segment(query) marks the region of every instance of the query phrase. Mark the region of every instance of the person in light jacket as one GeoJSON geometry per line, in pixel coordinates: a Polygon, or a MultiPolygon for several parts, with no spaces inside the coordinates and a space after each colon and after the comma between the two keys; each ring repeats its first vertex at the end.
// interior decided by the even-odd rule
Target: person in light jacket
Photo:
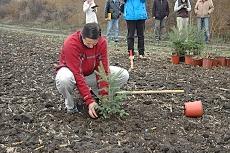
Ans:
{"type": "Polygon", "coordinates": [[[197,0],[195,7],[195,12],[197,19],[197,23],[198,29],[204,29],[205,31],[205,39],[206,43],[208,43],[210,39],[210,26],[209,24],[210,20],[210,16],[214,9],[214,6],[212,0],[197,0]]]}
{"type": "Polygon", "coordinates": [[[86,0],[83,5],[83,12],[85,12],[86,16],[86,23],[94,23],[92,22],[98,23],[96,12],[97,12],[97,7],[99,7],[95,4],[94,0],[86,0]]]}
{"type": "Polygon", "coordinates": [[[179,30],[180,32],[183,28],[187,28],[189,21],[189,13],[191,10],[191,5],[190,0],[178,0],[175,2],[174,9],[174,10],[177,14],[177,27],[179,30]]]}

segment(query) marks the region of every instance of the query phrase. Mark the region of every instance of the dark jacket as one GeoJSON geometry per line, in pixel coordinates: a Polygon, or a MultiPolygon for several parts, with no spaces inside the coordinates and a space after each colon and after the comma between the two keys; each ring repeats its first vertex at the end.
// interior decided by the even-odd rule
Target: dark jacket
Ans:
{"type": "Polygon", "coordinates": [[[112,19],[117,19],[119,18],[121,14],[120,7],[120,2],[121,1],[117,0],[114,2],[114,0],[107,0],[105,4],[105,18],[109,17],[108,16],[108,12],[109,13],[113,14],[111,16],[112,19]]]}
{"type": "Polygon", "coordinates": [[[189,16],[189,11],[191,11],[191,7],[190,0],[185,0],[185,2],[182,2],[182,0],[178,0],[175,2],[174,11],[177,12],[177,17],[188,18],[189,16]]]}
{"type": "Polygon", "coordinates": [[[160,20],[169,15],[169,8],[168,1],[166,0],[154,0],[152,10],[152,16],[159,20],[160,20]]]}

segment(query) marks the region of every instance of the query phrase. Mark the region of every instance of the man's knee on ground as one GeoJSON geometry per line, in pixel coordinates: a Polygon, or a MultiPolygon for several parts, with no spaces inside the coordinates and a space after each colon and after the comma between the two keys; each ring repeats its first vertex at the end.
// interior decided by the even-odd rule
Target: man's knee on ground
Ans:
{"type": "Polygon", "coordinates": [[[71,82],[73,79],[73,75],[71,71],[69,70],[66,69],[68,68],[63,68],[59,70],[57,74],[56,79],[57,84],[61,85],[62,86],[68,85],[72,83],[71,82]]]}
{"type": "Polygon", "coordinates": [[[120,77],[120,85],[122,86],[127,83],[127,82],[129,78],[129,72],[125,69],[123,69],[120,77]]]}

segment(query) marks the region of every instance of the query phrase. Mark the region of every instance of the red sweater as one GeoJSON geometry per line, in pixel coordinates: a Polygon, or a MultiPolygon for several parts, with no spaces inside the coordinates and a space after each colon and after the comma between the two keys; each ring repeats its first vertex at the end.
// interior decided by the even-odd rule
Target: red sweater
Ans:
{"type": "MultiPolygon", "coordinates": [[[[94,101],[90,92],[90,88],[87,84],[85,77],[93,73],[95,70],[98,71],[98,67],[100,62],[102,62],[104,68],[106,73],[108,74],[109,72],[109,67],[107,49],[107,43],[105,38],[104,37],[100,37],[97,44],[92,48],[88,48],[84,45],[82,41],[81,33],[82,32],[78,31],[67,37],[68,38],[64,41],[64,45],[62,47],[59,59],[59,67],[61,67],[65,66],[69,68],[73,74],[75,78],[76,83],[76,87],[77,87],[86,104],[87,105],[88,105],[94,101]]],[[[99,90],[99,94],[102,95],[107,94],[107,91],[103,90],[104,88],[108,86],[108,83],[100,81],[101,82],[98,81],[99,77],[97,75],[97,81],[99,90]]]]}

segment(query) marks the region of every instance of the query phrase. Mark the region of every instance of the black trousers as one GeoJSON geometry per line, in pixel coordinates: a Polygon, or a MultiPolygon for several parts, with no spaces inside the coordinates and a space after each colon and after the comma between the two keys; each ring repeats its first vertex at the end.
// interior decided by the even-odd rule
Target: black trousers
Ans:
{"type": "Polygon", "coordinates": [[[134,55],[134,39],[135,31],[137,32],[138,42],[138,49],[139,55],[144,55],[144,49],[145,51],[144,44],[144,36],[145,24],[145,20],[126,20],[128,32],[127,37],[128,51],[132,50],[132,51],[134,55]]]}

